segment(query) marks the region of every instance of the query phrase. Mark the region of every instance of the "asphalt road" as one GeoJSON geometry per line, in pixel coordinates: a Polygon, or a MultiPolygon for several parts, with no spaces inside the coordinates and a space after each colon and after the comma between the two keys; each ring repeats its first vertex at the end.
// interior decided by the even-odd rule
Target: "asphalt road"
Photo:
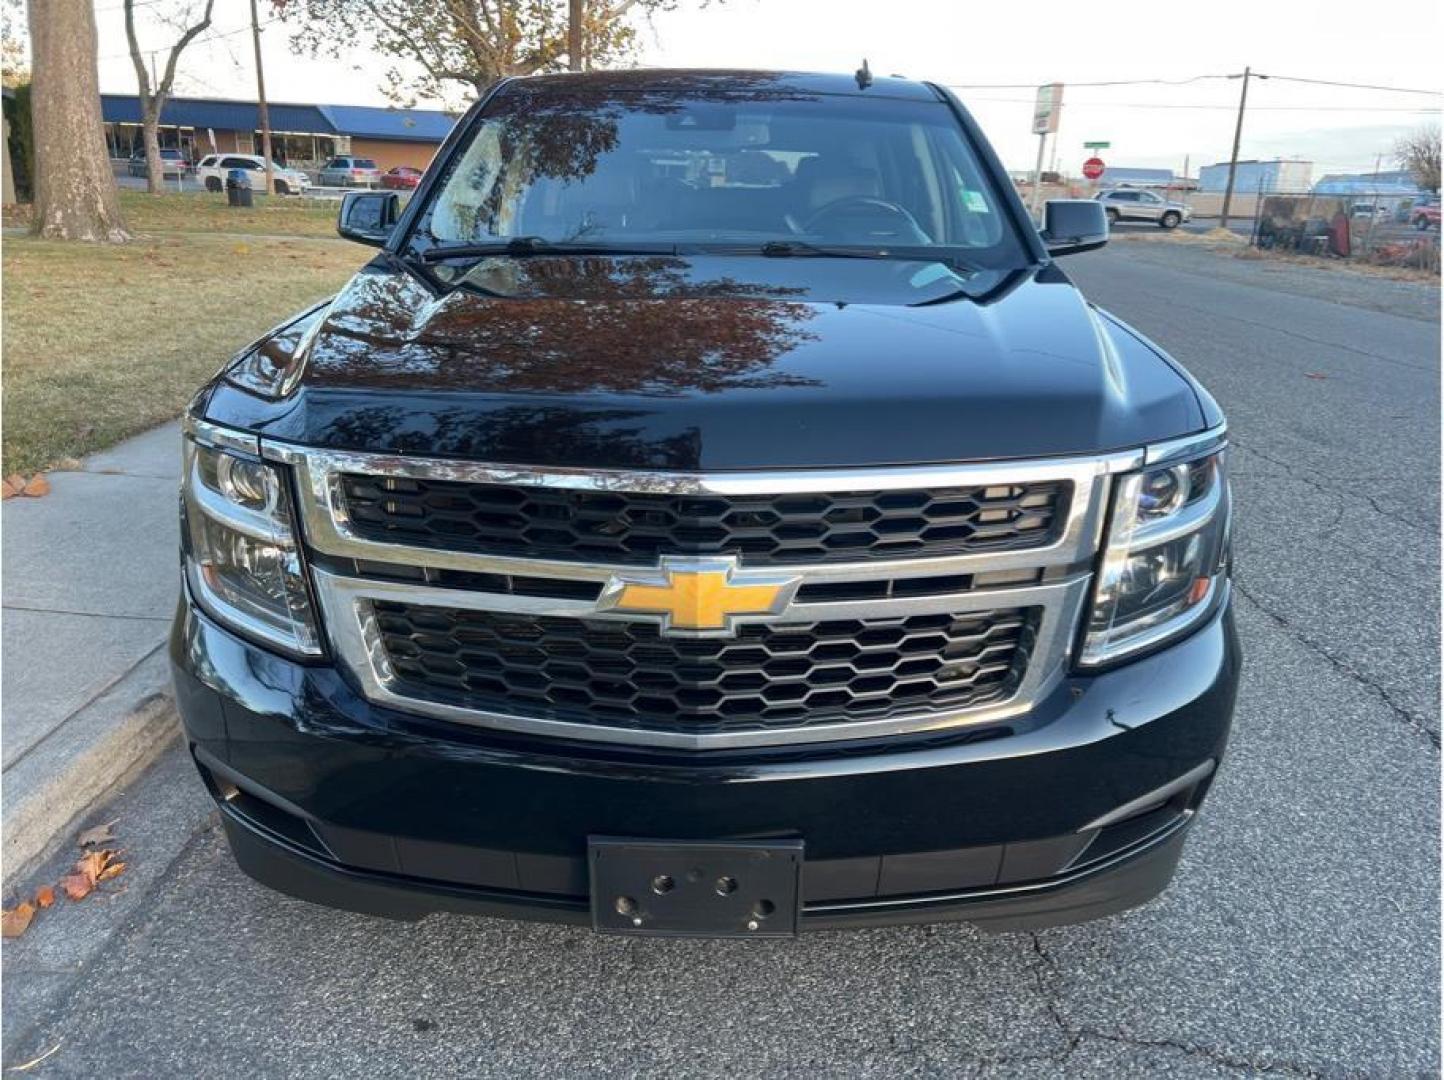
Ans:
{"type": "Polygon", "coordinates": [[[821,934],[790,942],[685,942],[603,939],[578,930],[439,916],[412,926],[326,911],[264,891],[235,870],[187,762],[172,753],[96,821],[115,817],[131,865],[108,896],[53,909],[21,940],[5,944],[5,1065],[13,1067],[59,1046],[30,1076],[485,1076],[674,1074],[1067,1076],[1437,1076],[1439,1015],[1438,439],[1439,293],[1426,287],[1231,259],[1185,245],[1133,241],[1067,262],[1088,293],[1181,357],[1209,385],[1231,415],[1238,510],[1239,616],[1248,662],[1232,749],[1170,892],[1141,911],[1081,927],[987,938],[965,925],[821,934]]]}

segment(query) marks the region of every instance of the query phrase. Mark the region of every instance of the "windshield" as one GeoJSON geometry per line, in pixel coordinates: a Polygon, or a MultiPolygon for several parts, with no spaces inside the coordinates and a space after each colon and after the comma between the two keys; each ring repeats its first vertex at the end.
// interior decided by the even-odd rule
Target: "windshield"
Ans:
{"type": "Polygon", "coordinates": [[[825,94],[693,94],[671,89],[586,95],[519,92],[496,100],[477,123],[418,222],[412,243],[420,247],[499,243],[518,236],[553,244],[698,246],[813,244],[831,248],[898,249],[995,268],[1022,265],[1027,257],[958,120],[944,102],[825,94]]]}

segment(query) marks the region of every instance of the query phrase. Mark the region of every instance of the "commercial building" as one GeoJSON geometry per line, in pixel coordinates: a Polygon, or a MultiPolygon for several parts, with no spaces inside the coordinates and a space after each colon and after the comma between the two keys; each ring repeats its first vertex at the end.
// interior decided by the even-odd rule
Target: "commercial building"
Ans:
{"type": "MultiPolygon", "coordinates": [[[[373,158],[382,170],[401,165],[424,168],[455,123],[456,116],[436,110],[272,102],[268,107],[274,157],[290,167],[315,170],[337,154],[373,158]]],[[[173,97],[161,112],[160,146],[182,149],[191,161],[211,152],[260,153],[262,140],[256,101],[173,97]]],[[[140,104],[137,95],[102,94],[102,115],[111,158],[127,159],[142,142],[140,104]]]]}
{"type": "MultiPolygon", "coordinates": [[[[1306,192],[1310,189],[1313,162],[1286,159],[1262,160],[1254,159],[1237,161],[1234,188],[1235,192],[1243,194],[1290,192],[1306,192]]],[[[1199,174],[1199,191],[1220,193],[1226,191],[1229,169],[1228,161],[1201,167],[1199,174]]]]}
{"type": "Polygon", "coordinates": [[[1104,174],[1097,183],[1104,187],[1153,188],[1164,189],[1177,185],[1174,171],[1169,169],[1123,167],[1107,166],[1104,174]]]}
{"type": "Polygon", "coordinates": [[[1321,195],[1374,195],[1399,197],[1420,195],[1424,193],[1411,173],[1406,170],[1390,170],[1377,172],[1349,174],[1325,174],[1313,188],[1313,193],[1321,195]]]}

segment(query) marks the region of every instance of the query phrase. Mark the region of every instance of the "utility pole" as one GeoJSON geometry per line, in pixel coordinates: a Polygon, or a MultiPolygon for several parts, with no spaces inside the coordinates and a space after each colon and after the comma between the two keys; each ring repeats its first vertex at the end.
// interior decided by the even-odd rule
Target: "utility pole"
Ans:
{"type": "Polygon", "coordinates": [[[583,70],[583,34],[584,0],[569,0],[568,48],[569,60],[568,67],[570,71],[579,72],[583,70]]]}
{"type": "Polygon", "coordinates": [[[1220,228],[1226,229],[1228,224],[1242,132],[1249,81],[1251,77],[1266,79],[1267,75],[1254,75],[1247,65],[1242,75],[1228,75],[1229,79],[1242,78],[1242,86],[1235,132],[1226,187],[1220,218],[1220,228]]]}
{"type": "MultiPolygon", "coordinates": [[[[1374,232],[1378,216],[1379,200],[1379,177],[1382,161],[1382,154],[1376,156],[1375,168],[1373,174],[1373,197],[1368,228],[1365,237],[1365,245],[1366,251],[1372,251],[1374,232]]],[[[1349,207],[1349,214],[1352,219],[1352,207],[1349,207]]]]}
{"type": "Polygon", "coordinates": [[[258,102],[258,115],[262,136],[262,152],[264,163],[265,191],[267,195],[274,194],[274,183],[271,133],[264,81],[262,55],[257,8],[257,0],[250,0],[250,6],[256,67],[258,102]]]}
{"type": "Polygon", "coordinates": [[[1042,131],[1039,135],[1039,144],[1037,158],[1033,175],[1033,187],[1030,204],[1030,213],[1036,221],[1038,215],[1041,190],[1041,177],[1047,139],[1047,133],[1042,131]]]}

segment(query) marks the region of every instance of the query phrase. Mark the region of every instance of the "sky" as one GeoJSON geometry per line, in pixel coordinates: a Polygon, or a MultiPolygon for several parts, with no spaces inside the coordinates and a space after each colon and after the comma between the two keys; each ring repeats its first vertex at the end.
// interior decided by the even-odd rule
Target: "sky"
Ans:
{"type": "MultiPolygon", "coordinates": [[[[1315,163],[1314,173],[1373,170],[1378,154],[1390,168],[1391,148],[1400,135],[1438,118],[1443,97],[1286,82],[1283,76],[1444,91],[1438,48],[1442,6],[1435,0],[1399,0],[1377,10],[1341,3],[1286,4],[1276,0],[1215,0],[1210,4],[1131,3],[1114,14],[1106,3],[1042,0],[1026,5],[962,0],[762,0],[680,0],[677,10],[657,16],[642,28],[639,63],[648,66],[746,67],[851,72],[866,58],[872,70],[954,85],[1011,170],[1031,169],[1039,146],[1030,130],[1034,86],[1057,81],[1065,85],[1060,131],[1047,148],[1047,162],[1075,176],[1087,155],[1083,141],[1109,141],[1102,155],[1111,166],[1184,168],[1228,159],[1241,82],[1214,77],[1242,71],[1245,65],[1275,78],[1251,82],[1241,158],[1301,158],[1315,163]],[[1085,86],[1081,84],[1121,80],[1183,80],[1210,75],[1184,85],[1085,86]]],[[[383,60],[356,53],[341,62],[294,56],[283,24],[273,23],[262,34],[269,97],[274,101],[387,104],[379,86],[383,60]]],[[[182,58],[177,94],[255,98],[254,65],[245,0],[219,0],[211,31],[182,58]]],[[[120,0],[97,0],[101,90],[135,93],[135,76],[126,50],[120,0]]],[[[142,47],[166,45],[169,30],[141,20],[142,47]]],[[[176,0],[149,0],[156,10],[176,0]]]]}

